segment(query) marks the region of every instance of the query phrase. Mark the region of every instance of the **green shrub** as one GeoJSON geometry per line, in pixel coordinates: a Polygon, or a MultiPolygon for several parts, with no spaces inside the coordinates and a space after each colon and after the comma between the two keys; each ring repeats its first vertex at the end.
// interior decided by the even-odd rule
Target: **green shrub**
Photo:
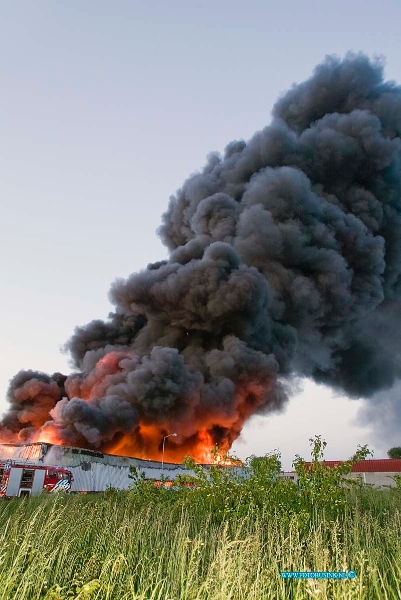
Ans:
{"type": "Polygon", "coordinates": [[[371,453],[367,446],[359,446],[354,455],[348,460],[342,462],[334,467],[330,467],[324,463],[324,453],[327,443],[318,436],[309,439],[312,448],[311,455],[312,461],[308,468],[304,459],[297,455],[293,464],[298,477],[298,484],[301,495],[301,506],[306,510],[314,513],[319,508],[325,509],[330,514],[335,516],[347,503],[347,487],[359,486],[361,481],[348,479],[345,482],[344,477],[350,474],[355,463],[366,458],[371,453]]]}

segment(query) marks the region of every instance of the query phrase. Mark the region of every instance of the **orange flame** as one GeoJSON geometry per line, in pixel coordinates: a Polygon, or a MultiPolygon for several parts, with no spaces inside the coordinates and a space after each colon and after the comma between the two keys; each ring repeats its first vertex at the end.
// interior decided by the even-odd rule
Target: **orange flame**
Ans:
{"type": "MultiPolygon", "coordinates": [[[[172,424],[168,421],[164,422],[150,423],[142,418],[133,431],[128,433],[116,433],[111,441],[102,441],[100,446],[91,445],[83,436],[77,446],[89,448],[116,455],[176,463],[181,463],[186,454],[192,457],[199,463],[231,465],[236,464],[235,460],[225,458],[232,444],[240,434],[244,421],[253,414],[264,399],[266,393],[276,382],[272,380],[263,385],[254,383],[237,387],[233,404],[233,410],[226,414],[210,411],[206,413],[198,412],[189,419],[172,424]],[[170,435],[177,432],[177,436],[170,435]]],[[[133,352],[123,351],[112,351],[101,358],[90,373],[84,377],[80,375],[71,376],[65,385],[69,398],[78,397],[88,402],[104,397],[119,371],[124,378],[123,367],[125,360],[136,361],[137,357],[133,352]]],[[[62,445],[74,445],[69,438],[63,438],[63,428],[55,421],[49,420],[50,415],[42,410],[40,423],[32,422],[30,427],[26,427],[15,433],[5,428],[0,429],[0,442],[41,442],[62,445]]]]}

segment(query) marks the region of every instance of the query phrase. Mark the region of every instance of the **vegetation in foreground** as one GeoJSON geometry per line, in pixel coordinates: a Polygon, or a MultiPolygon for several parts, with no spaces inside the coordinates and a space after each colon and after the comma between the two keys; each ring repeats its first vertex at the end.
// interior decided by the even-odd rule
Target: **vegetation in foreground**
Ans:
{"type": "Polygon", "coordinates": [[[183,481],[177,482],[174,490],[156,486],[137,478],[129,492],[110,491],[99,495],[43,497],[5,502],[0,505],[1,586],[0,600],[27,599],[63,600],[112,599],[192,600],[337,599],[400,599],[401,592],[401,488],[374,490],[360,484],[344,487],[339,482],[344,470],[367,453],[366,448],[359,449],[355,456],[342,470],[327,470],[320,463],[325,443],[318,437],[313,440],[313,467],[308,471],[299,456],[294,463],[301,480],[299,486],[278,477],[280,463],[277,454],[248,460],[248,478],[238,478],[234,470],[212,467],[207,478],[203,469],[197,469],[197,488],[191,489],[183,481]],[[356,578],[341,580],[284,580],[279,571],[350,571],[356,571],[356,578]]]}

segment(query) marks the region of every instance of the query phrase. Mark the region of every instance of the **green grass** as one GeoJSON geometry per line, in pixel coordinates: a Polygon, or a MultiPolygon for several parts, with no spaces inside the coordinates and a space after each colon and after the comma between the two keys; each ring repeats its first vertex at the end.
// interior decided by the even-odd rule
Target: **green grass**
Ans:
{"type": "MultiPolygon", "coordinates": [[[[179,493],[153,489],[145,485],[133,492],[109,493],[91,496],[61,496],[3,502],[0,506],[1,587],[0,600],[91,598],[124,600],[129,598],[162,600],[175,599],[237,599],[252,600],[275,599],[400,599],[401,592],[401,496],[398,490],[390,491],[361,490],[347,492],[347,504],[335,518],[326,516],[323,508],[309,515],[304,509],[290,512],[285,506],[280,509],[268,504],[248,503],[246,511],[233,509],[228,503],[223,511],[211,511],[211,496],[200,490],[179,493]],[[355,570],[358,576],[352,580],[282,580],[279,570],[310,571],[344,571],[355,570]]],[[[222,501],[222,491],[218,490],[217,497],[222,501]]]]}
{"type": "Polygon", "coordinates": [[[188,476],[179,482],[178,491],[156,488],[152,483],[143,481],[133,470],[133,488],[126,492],[109,491],[99,495],[46,495],[36,498],[0,502],[0,600],[127,600],[301,600],[315,598],[322,600],[399,600],[401,596],[401,484],[394,489],[376,490],[359,484],[343,486],[341,478],[350,471],[352,463],[368,454],[367,448],[360,448],[351,460],[337,469],[329,469],[321,463],[325,442],[317,436],[311,439],[313,466],[309,470],[300,456],[293,462],[299,477],[299,485],[278,477],[280,470],[280,457],[276,454],[250,459],[245,466],[249,478],[237,478],[234,470],[213,467],[207,472],[188,459],[185,463],[195,471],[197,487],[193,491],[184,486],[188,476]],[[355,579],[337,580],[288,580],[281,578],[280,571],[350,571],[356,571],[355,579]]]}

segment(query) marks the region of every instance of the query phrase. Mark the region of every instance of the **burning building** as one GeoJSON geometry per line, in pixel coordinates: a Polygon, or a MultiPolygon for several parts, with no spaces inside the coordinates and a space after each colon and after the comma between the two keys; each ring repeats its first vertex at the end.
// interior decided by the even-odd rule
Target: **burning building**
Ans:
{"type": "MultiPolygon", "coordinates": [[[[111,488],[122,490],[127,489],[133,482],[131,467],[135,467],[137,476],[149,480],[173,482],[177,476],[192,473],[182,465],[111,455],[87,449],[62,446],[39,442],[24,444],[0,444],[0,498],[1,492],[3,472],[10,467],[15,467],[19,480],[15,482],[17,493],[9,493],[10,496],[33,495],[42,492],[42,488],[37,483],[37,479],[45,482],[45,472],[49,470],[50,480],[52,475],[68,473],[72,475],[68,489],[71,493],[78,492],[101,492],[111,488]],[[42,478],[35,477],[37,468],[42,478]]],[[[58,482],[56,477],[53,487],[58,482]]],[[[66,481],[63,477],[60,482],[66,481]]]]}
{"type": "Polygon", "coordinates": [[[170,432],[178,432],[166,445],[166,460],[180,462],[187,453],[207,463],[214,444],[227,451],[250,416],[281,410],[287,401],[294,378],[309,377],[356,397],[375,398],[377,392],[391,388],[400,378],[401,358],[398,340],[401,322],[401,87],[384,80],[382,63],[349,53],[343,60],[329,56],[306,82],[296,85],[274,105],[272,122],[248,141],[229,142],[223,156],[211,153],[204,168],[188,178],[171,200],[158,233],[169,251],[169,259],[148,265],[144,270],[112,284],[109,296],[116,308],[105,321],[97,320],[76,329],[66,346],[75,366],[70,376],[21,370],[11,381],[8,393],[9,409],[1,421],[1,442],[39,442],[81,447],[103,453],[159,459],[163,439],[170,432]]]}

